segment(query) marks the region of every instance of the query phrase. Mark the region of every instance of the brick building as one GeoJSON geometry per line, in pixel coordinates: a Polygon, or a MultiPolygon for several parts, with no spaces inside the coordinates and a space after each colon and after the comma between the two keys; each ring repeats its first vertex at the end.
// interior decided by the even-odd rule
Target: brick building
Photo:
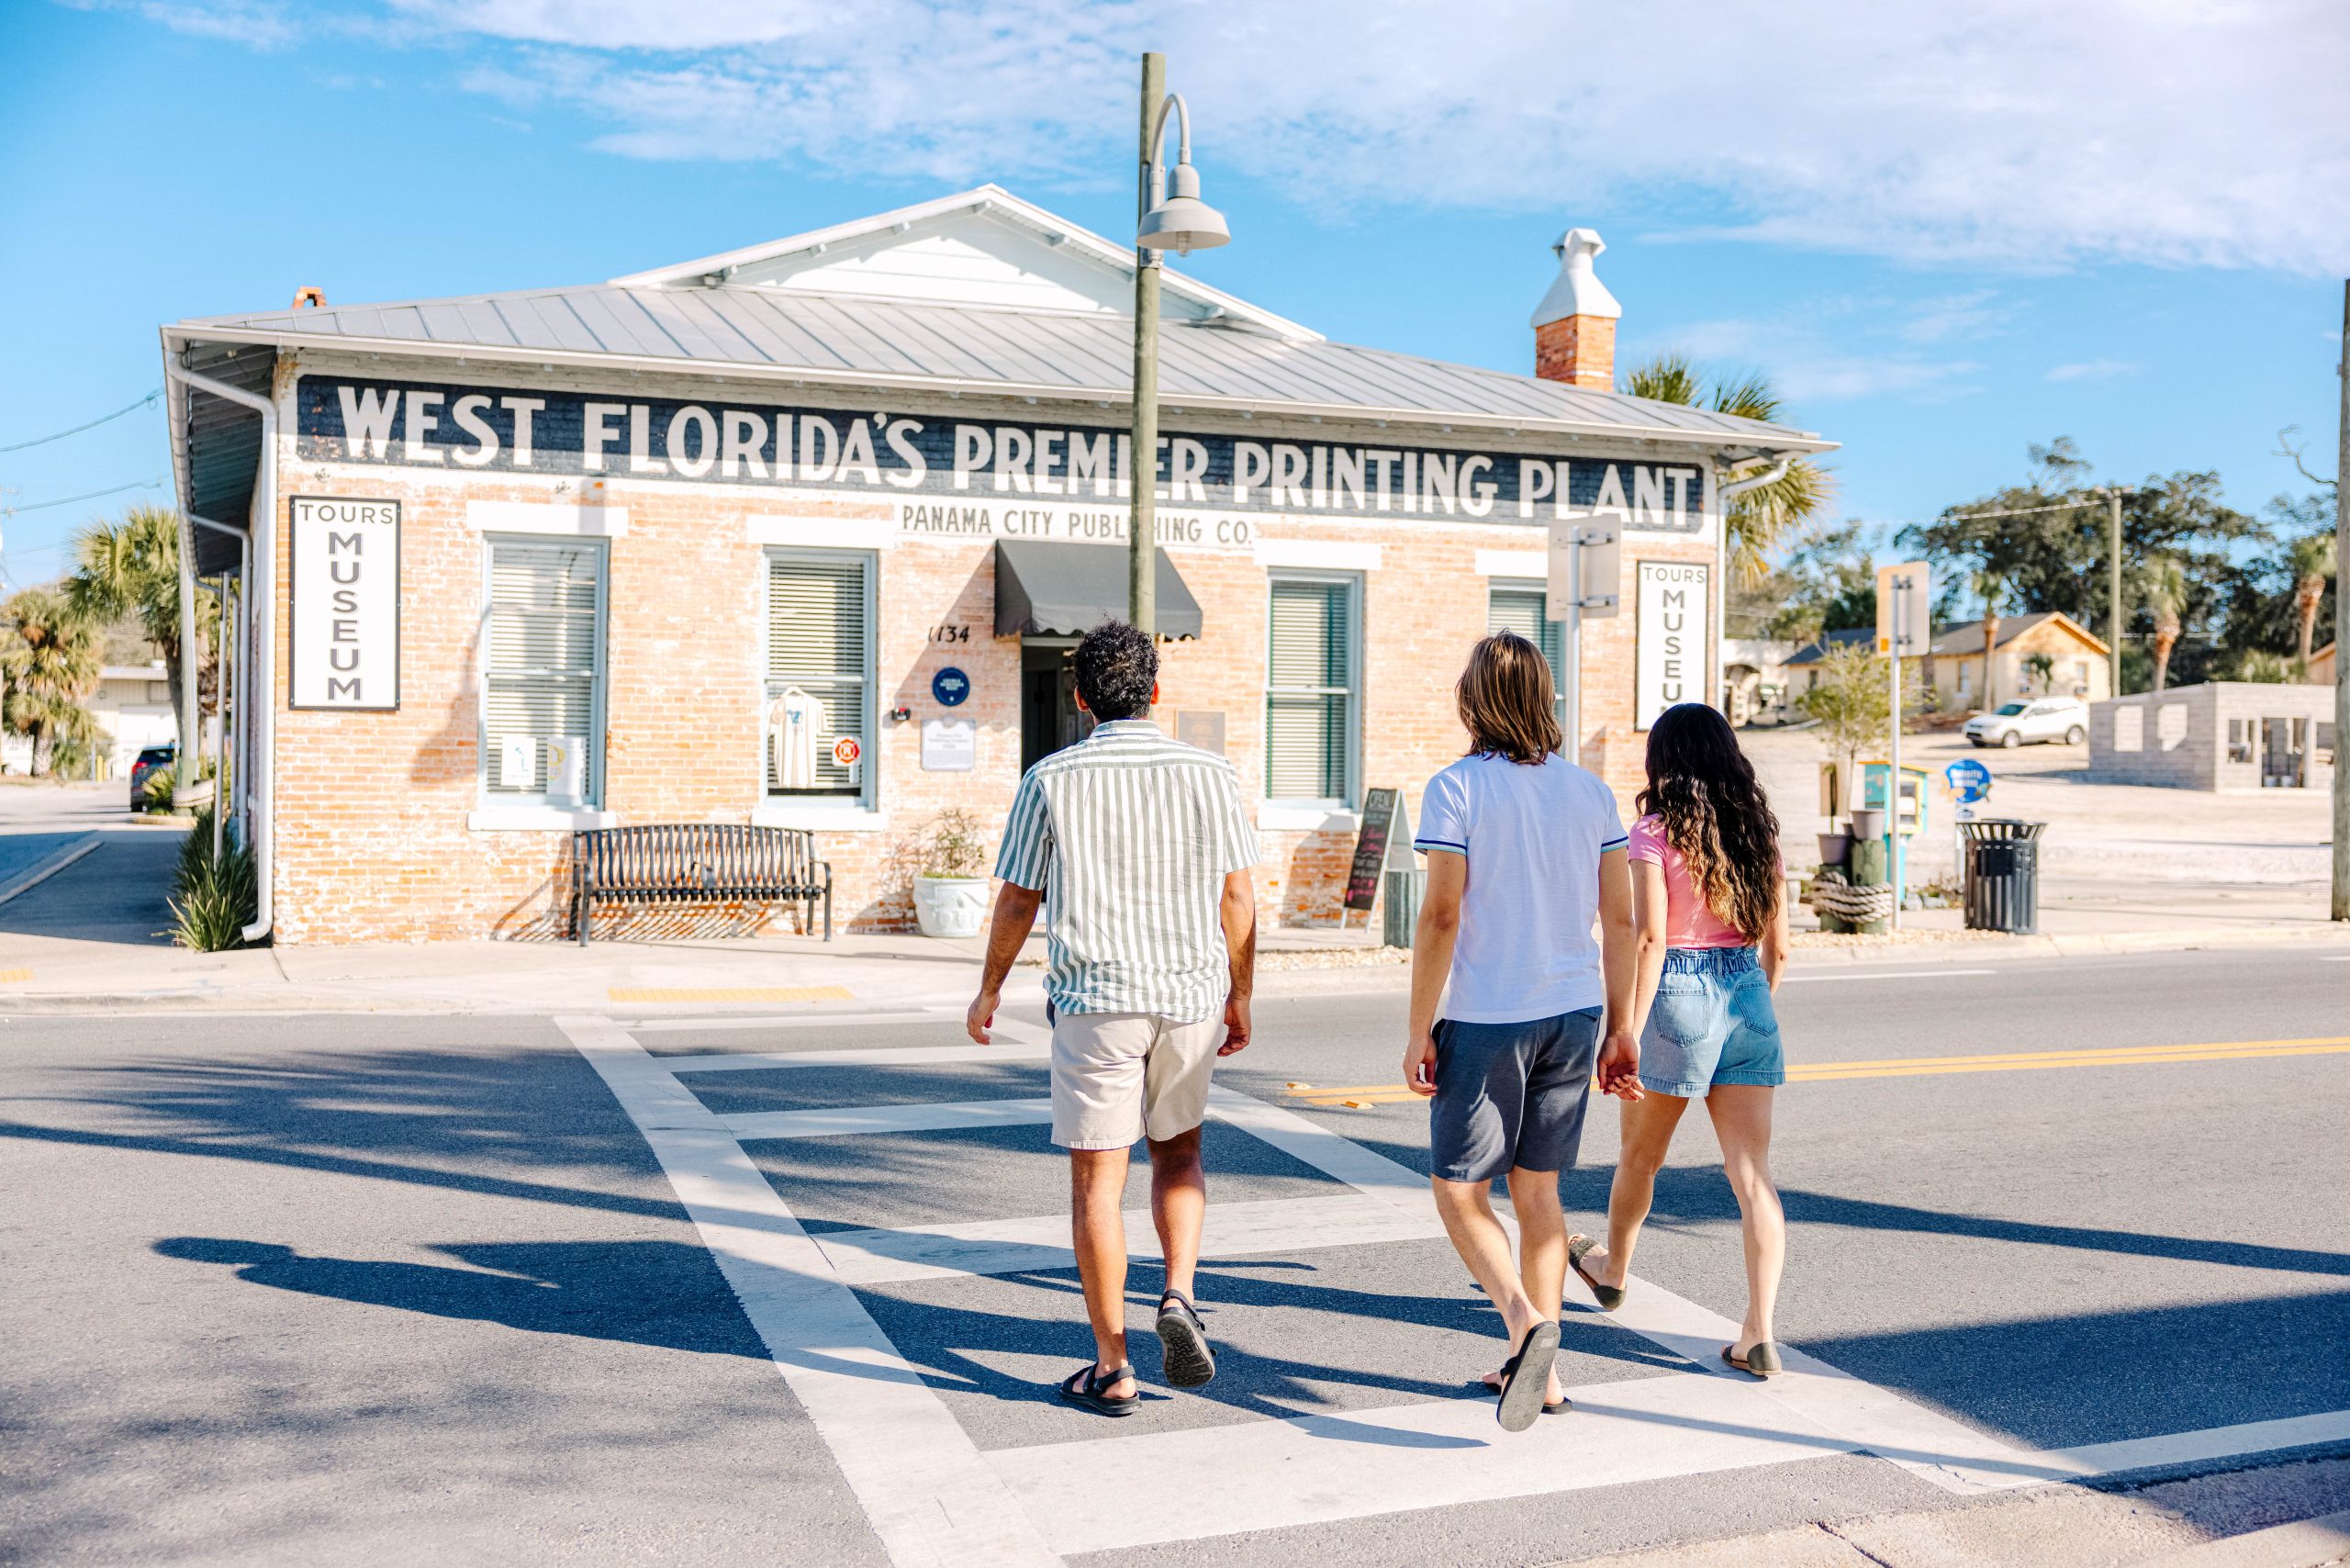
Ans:
{"type": "MultiPolygon", "coordinates": [[[[164,328],[175,464],[199,574],[238,583],[233,685],[272,692],[229,726],[280,941],[557,935],[572,828],[612,823],[739,821],[812,829],[852,930],[901,927],[910,910],[892,851],[950,803],[998,827],[1023,767],[1079,733],[1065,663],[1077,633],[1124,605],[1133,253],[993,187],[596,286],[377,306],[315,305],[164,328]]],[[[1165,278],[1158,463],[1163,723],[1234,758],[1259,807],[1263,907],[1288,922],[1334,919],[1365,791],[1418,787],[1462,747],[1450,689],[1469,643],[1497,623],[1523,628],[1563,659],[1559,623],[1542,618],[1547,533],[1559,519],[1613,519],[1624,532],[1623,613],[1585,622],[1581,660],[1583,759],[1629,798],[1650,711],[1716,689],[1722,486],[1829,443],[1808,433],[1614,392],[1615,302],[1595,276],[1596,236],[1576,230],[1560,242],[1560,278],[1535,313],[1534,377],[1345,345],[1170,271],[1165,278]]]]}

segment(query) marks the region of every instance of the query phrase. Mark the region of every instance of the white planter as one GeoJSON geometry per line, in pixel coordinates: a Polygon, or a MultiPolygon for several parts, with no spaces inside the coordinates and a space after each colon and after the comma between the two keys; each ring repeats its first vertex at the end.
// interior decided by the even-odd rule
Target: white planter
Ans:
{"type": "Polygon", "coordinates": [[[978,936],[981,932],[987,919],[989,879],[919,876],[912,879],[914,903],[920,930],[924,936],[957,938],[978,936]]]}

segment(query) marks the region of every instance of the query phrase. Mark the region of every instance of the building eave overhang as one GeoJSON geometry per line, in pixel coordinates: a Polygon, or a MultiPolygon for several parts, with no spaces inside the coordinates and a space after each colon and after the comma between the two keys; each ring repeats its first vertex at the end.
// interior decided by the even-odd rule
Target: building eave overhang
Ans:
{"type": "MultiPolygon", "coordinates": [[[[168,353],[195,342],[243,343],[336,353],[603,369],[793,386],[819,386],[1122,408],[1129,403],[1129,386],[1091,387],[809,367],[750,365],[733,362],[492,345],[440,343],[426,340],[319,334],[190,322],[163,330],[168,353]]],[[[1192,393],[1161,396],[1162,412],[1194,409],[1453,431],[1561,435],[1572,438],[1700,448],[1731,460],[1785,454],[1807,455],[1834,451],[1839,443],[1806,433],[1715,431],[1508,414],[1247,398],[1192,393]]]]}

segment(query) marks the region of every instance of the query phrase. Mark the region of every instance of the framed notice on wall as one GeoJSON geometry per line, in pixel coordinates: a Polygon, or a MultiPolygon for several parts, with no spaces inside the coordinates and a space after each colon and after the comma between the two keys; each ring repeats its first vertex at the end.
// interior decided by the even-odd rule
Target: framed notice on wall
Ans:
{"type": "Polygon", "coordinates": [[[1708,648],[1711,632],[1708,598],[1709,566],[1700,563],[1642,561],[1637,565],[1636,684],[1635,729],[1647,730],[1665,709],[1682,702],[1707,700],[1708,648]]]}
{"type": "Polygon", "coordinates": [[[291,497],[290,707],[391,712],[400,706],[400,506],[394,500],[291,497]]]}

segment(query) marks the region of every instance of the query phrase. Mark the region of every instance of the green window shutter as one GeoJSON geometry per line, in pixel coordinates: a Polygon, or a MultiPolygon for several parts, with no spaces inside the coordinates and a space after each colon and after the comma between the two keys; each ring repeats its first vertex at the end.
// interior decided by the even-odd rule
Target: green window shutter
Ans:
{"type": "Polygon", "coordinates": [[[771,554],[767,568],[767,662],[765,689],[768,740],[764,766],[768,792],[799,796],[861,796],[865,786],[832,756],[832,745],[844,735],[856,738],[870,765],[872,744],[869,692],[875,644],[870,619],[870,563],[864,557],[828,558],[771,554]],[[819,700],[824,709],[811,786],[786,789],[778,774],[778,759],[772,740],[776,707],[794,688],[819,700]]]}
{"type": "Polygon", "coordinates": [[[542,799],[559,805],[593,806],[598,801],[601,771],[599,710],[603,551],[599,543],[496,542],[491,547],[485,685],[483,778],[486,795],[522,800],[542,799]],[[565,736],[585,744],[584,790],[577,795],[557,792],[561,778],[550,778],[550,742],[565,736]],[[509,743],[528,742],[530,766],[518,771],[506,764],[509,743]]]}
{"type": "Polygon", "coordinates": [[[1509,631],[1533,643],[1541,652],[1552,673],[1555,702],[1563,703],[1564,623],[1545,619],[1546,593],[1543,588],[1493,587],[1489,598],[1488,633],[1509,631]]]}
{"type": "Polygon", "coordinates": [[[1354,591],[1351,583],[1276,580],[1270,586],[1266,771],[1266,796],[1278,800],[1350,800],[1349,763],[1356,703],[1354,591]]]}

